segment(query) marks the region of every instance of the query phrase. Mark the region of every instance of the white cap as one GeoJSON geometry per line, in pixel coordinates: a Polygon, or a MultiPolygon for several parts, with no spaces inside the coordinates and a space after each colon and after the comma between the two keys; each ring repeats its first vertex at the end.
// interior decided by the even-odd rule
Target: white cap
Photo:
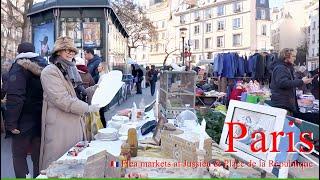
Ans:
{"type": "Polygon", "coordinates": [[[86,65],[85,60],[83,58],[79,57],[75,57],[76,63],[76,65],[86,65]]]}

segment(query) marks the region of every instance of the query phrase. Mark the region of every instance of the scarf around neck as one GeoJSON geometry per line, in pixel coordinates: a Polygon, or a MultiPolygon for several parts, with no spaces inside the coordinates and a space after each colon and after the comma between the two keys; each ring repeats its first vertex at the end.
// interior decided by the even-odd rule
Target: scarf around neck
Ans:
{"type": "Polygon", "coordinates": [[[80,75],[78,71],[74,62],[71,62],[64,59],[60,57],[58,57],[56,63],[60,63],[62,67],[66,72],[68,77],[72,83],[74,87],[75,88],[83,83],[80,75]]]}

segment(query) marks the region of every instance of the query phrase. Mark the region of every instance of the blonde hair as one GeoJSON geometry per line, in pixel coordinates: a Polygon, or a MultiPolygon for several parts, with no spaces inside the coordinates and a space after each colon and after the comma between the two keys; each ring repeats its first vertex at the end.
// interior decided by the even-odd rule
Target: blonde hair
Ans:
{"type": "Polygon", "coordinates": [[[279,54],[279,60],[283,61],[287,58],[291,56],[289,55],[293,55],[294,51],[294,50],[289,48],[285,48],[281,50],[279,54]]]}
{"type": "Polygon", "coordinates": [[[108,63],[106,62],[100,62],[99,66],[100,64],[103,68],[104,73],[108,73],[109,72],[108,63]]]}

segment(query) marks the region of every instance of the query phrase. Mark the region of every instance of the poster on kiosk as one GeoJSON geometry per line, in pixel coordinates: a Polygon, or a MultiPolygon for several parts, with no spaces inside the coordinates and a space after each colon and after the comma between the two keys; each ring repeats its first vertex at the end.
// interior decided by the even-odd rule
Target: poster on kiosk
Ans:
{"type": "Polygon", "coordinates": [[[50,54],[53,49],[54,45],[54,23],[46,23],[48,24],[44,24],[34,27],[33,36],[33,43],[35,47],[35,52],[39,54],[41,56],[48,60],[50,54]]]}

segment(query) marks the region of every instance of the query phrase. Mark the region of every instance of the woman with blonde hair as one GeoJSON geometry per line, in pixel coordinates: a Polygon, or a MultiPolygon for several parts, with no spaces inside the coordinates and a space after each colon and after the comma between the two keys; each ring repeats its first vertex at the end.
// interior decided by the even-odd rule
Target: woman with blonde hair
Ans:
{"type": "Polygon", "coordinates": [[[96,105],[89,105],[86,101],[86,96],[88,89],[84,88],[81,78],[74,62],[74,58],[78,51],[74,44],[73,39],[69,37],[60,37],[56,40],[50,60],[51,64],[42,70],[41,81],[43,88],[42,128],[41,138],[40,161],[39,159],[40,170],[46,169],[51,162],[55,161],[77,143],[85,139],[85,126],[84,117],[85,113],[94,112],[98,112],[100,108],[96,105]]]}
{"type": "Polygon", "coordinates": [[[107,62],[101,62],[97,68],[97,69],[99,73],[99,79],[98,83],[101,82],[101,81],[103,78],[109,71],[107,62]]]}
{"type": "Polygon", "coordinates": [[[295,79],[294,76],[294,66],[293,68],[294,62],[293,53],[294,53],[293,49],[286,48],[280,51],[279,60],[274,62],[271,66],[272,73],[270,86],[271,92],[271,105],[275,107],[282,108],[288,110],[291,114],[298,111],[298,107],[296,93],[296,88],[312,82],[312,78],[304,77],[301,79],[295,79]]]}
{"type": "MultiPolygon", "coordinates": [[[[104,77],[108,74],[109,70],[108,71],[108,66],[107,62],[101,62],[98,67],[97,69],[99,73],[99,77],[98,84],[101,82],[104,77]]],[[[108,105],[104,107],[103,107],[99,110],[100,118],[103,125],[103,127],[106,127],[107,126],[105,116],[104,118],[104,113],[108,107],[108,105]]]]}

